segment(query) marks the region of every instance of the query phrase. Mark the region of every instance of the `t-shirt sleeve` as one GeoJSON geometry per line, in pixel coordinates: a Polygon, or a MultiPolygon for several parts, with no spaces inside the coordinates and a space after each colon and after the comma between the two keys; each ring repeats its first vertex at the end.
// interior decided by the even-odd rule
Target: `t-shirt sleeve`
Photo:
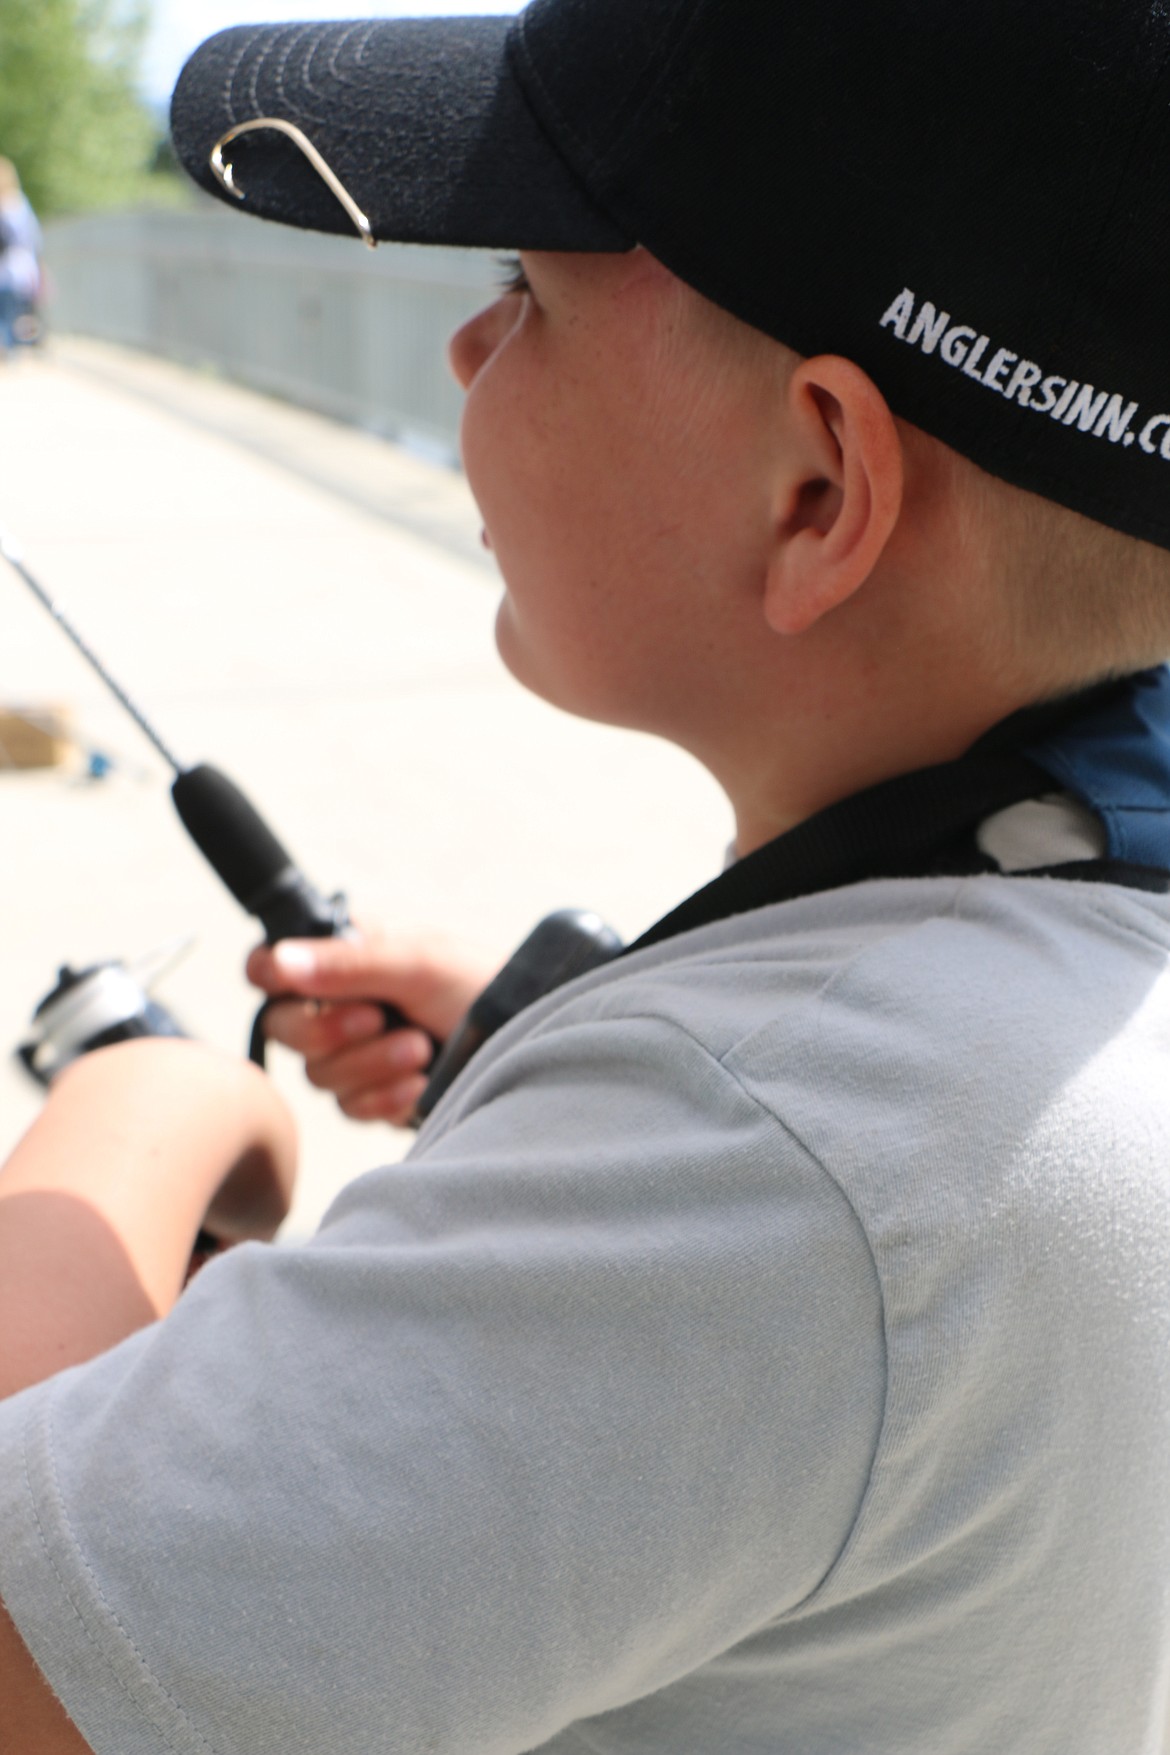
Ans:
{"type": "Polygon", "coordinates": [[[0,1593],[42,1669],[97,1755],[366,1755],[373,1749],[434,1755],[521,1755],[566,1727],[666,1686],[801,1602],[832,1567],[858,1512],[881,1425],[884,1385],[880,1292],[866,1240],[845,1198],[803,1147],[682,1029],[650,1017],[570,1026],[502,1055],[456,1124],[426,1130],[411,1160],[353,1183],[305,1247],[244,1247],[206,1268],[167,1319],[98,1359],[0,1405],[0,1593]]]}

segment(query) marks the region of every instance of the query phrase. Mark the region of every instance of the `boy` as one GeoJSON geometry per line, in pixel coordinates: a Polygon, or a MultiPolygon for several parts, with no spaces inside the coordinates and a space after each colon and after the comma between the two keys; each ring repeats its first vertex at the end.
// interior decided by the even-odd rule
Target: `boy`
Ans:
{"type": "MultiPolygon", "coordinates": [[[[921,8],[915,0],[536,0],[509,33],[493,20],[242,30],[212,40],[179,84],[175,137],[195,173],[272,219],[523,251],[517,282],[455,338],[467,469],[506,583],[498,640],[517,676],[567,709],[668,735],[707,763],[735,805],[737,861],[618,962],[535,1005],[485,1047],[425,1128],[410,1162],[353,1184],[303,1250],[234,1249],[176,1297],[202,1211],[230,1238],[270,1232],[292,1174],[287,1122],[261,1078],[190,1044],[143,1044],[94,1055],[66,1074],[0,1182],[6,1388],[0,1411],[0,1694],[21,1751],[468,1751],[1156,1755],[1167,1727],[1170,1389],[1170,703],[1170,527],[1163,502],[1170,388],[1160,293],[1167,250],[1170,26],[1143,5],[921,8]]],[[[475,986],[458,968],[371,943],[257,952],[254,978],[334,1007],[283,1006],[274,1022],[354,1114],[399,1113],[414,1100],[424,1048],[417,1032],[381,1036],[366,1002],[385,997],[441,1035],[475,986]]]]}

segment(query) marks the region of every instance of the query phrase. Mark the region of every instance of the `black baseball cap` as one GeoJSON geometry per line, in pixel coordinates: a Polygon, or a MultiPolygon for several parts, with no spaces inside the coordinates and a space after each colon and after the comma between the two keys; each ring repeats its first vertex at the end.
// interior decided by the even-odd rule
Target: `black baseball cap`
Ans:
{"type": "MultiPolygon", "coordinates": [[[[204,189],[233,200],[211,169],[211,153],[227,133],[261,117],[292,124],[304,134],[365,214],[374,239],[503,249],[621,251],[640,244],[706,297],[802,354],[843,353],[871,375],[894,411],[995,475],[1128,533],[1170,548],[1170,9],[1156,0],[717,0],[535,0],[515,18],[392,20],[240,27],[211,38],[185,67],[173,99],[173,134],[181,161],[204,189]]],[[[302,152],[282,133],[262,127],[224,149],[246,212],[323,232],[352,230],[352,220],[302,152]]]]}

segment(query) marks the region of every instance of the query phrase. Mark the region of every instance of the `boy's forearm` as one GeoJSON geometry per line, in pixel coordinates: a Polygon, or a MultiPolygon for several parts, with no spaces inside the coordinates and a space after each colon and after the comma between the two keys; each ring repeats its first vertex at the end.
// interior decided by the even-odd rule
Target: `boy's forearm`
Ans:
{"type": "Polygon", "coordinates": [[[0,1397],[104,1351],[170,1309],[183,1286],[195,1236],[219,1196],[226,1238],[272,1235],[283,1213],[291,1183],[291,1135],[283,1134],[279,1106],[258,1073],[186,1043],[131,1044],[86,1057],[60,1076],[43,1111],[0,1172],[0,1397]]]}
{"type": "Polygon", "coordinates": [[[149,1297],[121,1239],[95,1207],[74,1196],[47,1192],[0,1198],[0,1399],[97,1355],[162,1314],[149,1297]]]}

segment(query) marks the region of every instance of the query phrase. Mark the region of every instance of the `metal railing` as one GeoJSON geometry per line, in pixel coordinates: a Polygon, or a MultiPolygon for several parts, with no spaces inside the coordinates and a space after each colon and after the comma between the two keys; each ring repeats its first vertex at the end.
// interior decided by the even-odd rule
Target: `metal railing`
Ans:
{"type": "Polygon", "coordinates": [[[377,433],[454,459],[461,397],[445,366],[445,346],[451,332],[485,302],[497,277],[492,257],[482,253],[386,245],[371,253],[353,241],[244,221],[209,204],[206,210],[94,216],[55,223],[48,230],[46,256],[54,289],[51,321],[56,328],[150,351],[189,366],[216,368],[235,380],[377,433]]]}

